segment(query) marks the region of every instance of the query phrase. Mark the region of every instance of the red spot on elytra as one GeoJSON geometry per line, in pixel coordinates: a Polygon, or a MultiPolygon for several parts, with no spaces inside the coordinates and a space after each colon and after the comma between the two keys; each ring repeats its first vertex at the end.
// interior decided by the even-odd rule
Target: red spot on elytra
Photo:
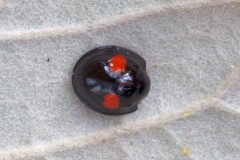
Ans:
{"type": "Polygon", "coordinates": [[[110,61],[110,67],[111,71],[116,72],[124,72],[125,70],[126,65],[127,61],[127,60],[124,56],[120,55],[116,55],[112,57],[110,61]]]}
{"type": "Polygon", "coordinates": [[[110,94],[106,94],[104,97],[104,99],[103,104],[104,108],[112,110],[118,109],[119,105],[119,101],[120,101],[118,96],[117,95],[113,93],[108,93],[110,94]]]}

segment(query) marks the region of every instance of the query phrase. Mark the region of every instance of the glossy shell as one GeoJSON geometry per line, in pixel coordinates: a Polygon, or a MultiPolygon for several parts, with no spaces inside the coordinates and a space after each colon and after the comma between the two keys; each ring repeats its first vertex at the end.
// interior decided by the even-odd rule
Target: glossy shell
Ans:
{"type": "Polygon", "coordinates": [[[96,111],[104,114],[115,115],[120,115],[130,113],[136,111],[138,107],[139,102],[148,94],[150,87],[150,80],[146,72],[146,63],[144,59],[140,56],[132,51],[128,49],[116,46],[104,46],[92,50],[87,53],[81,57],[75,66],[73,71],[72,80],[73,87],[76,94],[83,103],[90,108],[96,111]]]}

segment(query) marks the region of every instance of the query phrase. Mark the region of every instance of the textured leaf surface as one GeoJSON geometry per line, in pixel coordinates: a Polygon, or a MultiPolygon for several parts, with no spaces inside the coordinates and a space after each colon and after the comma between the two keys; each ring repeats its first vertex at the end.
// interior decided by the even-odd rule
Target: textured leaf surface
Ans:
{"type": "Polygon", "coordinates": [[[178,159],[195,160],[210,159],[237,160],[240,155],[240,111],[240,17],[240,2],[227,0],[217,1],[200,0],[190,1],[126,1],[82,1],[72,0],[68,2],[60,1],[56,4],[52,1],[0,1],[0,66],[1,70],[0,83],[0,159],[83,159],[178,159]],[[72,69],[79,57],[88,51],[96,47],[110,44],[119,45],[134,50],[145,58],[147,62],[147,70],[153,83],[148,97],[139,105],[139,109],[133,114],[115,117],[102,115],[94,112],[85,107],[78,99],[72,90],[71,79],[72,69]]]}

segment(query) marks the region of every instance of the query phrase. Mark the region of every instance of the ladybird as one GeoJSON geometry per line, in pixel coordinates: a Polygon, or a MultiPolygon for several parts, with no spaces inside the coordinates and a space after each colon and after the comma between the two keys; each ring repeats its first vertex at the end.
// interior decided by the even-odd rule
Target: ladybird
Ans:
{"type": "Polygon", "coordinates": [[[88,52],[81,57],[76,64],[73,70],[72,80],[73,88],[76,94],[81,101],[88,107],[95,111],[99,112],[103,114],[112,115],[121,115],[129,113],[136,111],[141,100],[146,97],[149,92],[150,88],[150,79],[146,71],[146,62],[141,56],[134,52],[128,49],[122,47],[116,46],[105,46],[96,48],[88,52]]]}

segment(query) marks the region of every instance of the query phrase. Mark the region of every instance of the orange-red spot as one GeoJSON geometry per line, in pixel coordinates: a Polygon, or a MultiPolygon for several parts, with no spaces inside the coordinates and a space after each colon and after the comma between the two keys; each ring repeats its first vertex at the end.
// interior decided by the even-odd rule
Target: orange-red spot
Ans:
{"type": "Polygon", "coordinates": [[[104,99],[103,104],[104,108],[112,110],[118,109],[120,100],[119,99],[119,98],[116,94],[112,93],[108,93],[110,94],[106,94],[104,97],[104,99]]]}
{"type": "Polygon", "coordinates": [[[127,61],[127,60],[124,56],[120,55],[116,55],[112,57],[110,61],[110,67],[111,71],[116,72],[124,72],[125,70],[126,65],[127,61]]]}

